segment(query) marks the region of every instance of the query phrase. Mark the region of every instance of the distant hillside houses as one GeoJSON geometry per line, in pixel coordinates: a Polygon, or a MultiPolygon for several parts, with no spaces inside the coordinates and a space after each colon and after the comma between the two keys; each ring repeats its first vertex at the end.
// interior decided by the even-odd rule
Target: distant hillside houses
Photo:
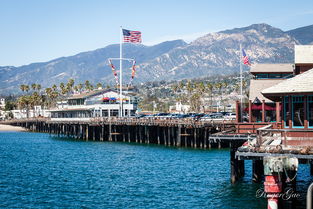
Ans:
{"type": "Polygon", "coordinates": [[[0,98],[0,109],[4,109],[5,107],[5,98],[0,98]]]}

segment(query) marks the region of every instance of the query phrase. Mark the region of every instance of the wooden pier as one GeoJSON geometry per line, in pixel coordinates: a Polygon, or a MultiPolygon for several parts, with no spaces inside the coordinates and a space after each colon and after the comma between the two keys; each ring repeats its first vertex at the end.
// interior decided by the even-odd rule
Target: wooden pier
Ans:
{"type": "Polygon", "coordinates": [[[78,140],[95,141],[133,142],[135,143],[154,144],[169,146],[203,149],[218,148],[231,148],[230,154],[231,168],[231,180],[233,184],[244,175],[244,161],[235,158],[235,153],[240,146],[248,139],[247,135],[239,134],[235,133],[236,124],[232,121],[217,120],[207,121],[183,120],[175,119],[165,120],[149,118],[144,119],[128,118],[98,118],[87,121],[60,121],[45,119],[39,119],[15,120],[4,122],[7,124],[23,127],[31,131],[47,133],[61,137],[73,138],[78,140]],[[234,134],[229,135],[230,131],[234,134]]]}
{"type": "MultiPolygon", "coordinates": [[[[109,119],[95,119],[88,121],[55,121],[40,119],[19,120],[5,122],[13,125],[23,127],[31,131],[38,132],[42,132],[56,135],[60,137],[68,137],[82,140],[103,141],[132,142],[150,144],[158,144],[168,146],[187,147],[207,149],[208,148],[221,148],[230,147],[230,139],[225,140],[219,137],[210,137],[216,133],[221,133],[225,131],[234,129],[234,124],[225,121],[219,122],[207,122],[187,120],[173,120],[133,119],[125,118],[126,119],[113,118],[109,119]]],[[[240,138],[240,142],[244,139],[240,138]]]]}

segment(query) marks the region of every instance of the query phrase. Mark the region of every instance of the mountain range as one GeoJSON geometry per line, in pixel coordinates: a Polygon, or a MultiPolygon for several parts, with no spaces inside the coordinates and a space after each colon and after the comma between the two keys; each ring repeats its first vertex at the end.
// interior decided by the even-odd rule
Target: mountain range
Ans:
{"type": "MultiPolygon", "coordinates": [[[[137,72],[134,82],[160,81],[161,80],[177,80],[238,72],[240,59],[240,43],[245,51],[252,63],[292,63],[294,60],[294,44],[313,44],[313,25],[286,31],[271,26],[267,24],[254,24],[247,27],[237,28],[208,34],[195,40],[188,44],[182,40],[168,41],[152,46],[147,46],[139,44],[123,44],[123,57],[134,58],[137,63],[137,72]]],[[[114,77],[111,69],[108,63],[108,58],[119,57],[119,45],[115,44],[92,51],[83,52],[73,56],[58,58],[47,62],[35,63],[18,67],[10,66],[6,66],[0,67],[0,94],[16,93],[21,84],[26,84],[39,83],[44,87],[48,87],[63,82],[67,82],[70,78],[74,79],[76,84],[83,83],[86,79],[93,83],[114,84],[114,77]]],[[[123,79],[126,83],[130,81],[131,67],[131,63],[123,62],[123,79]]],[[[118,70],[118,62],[113,62],[118,70]]],[[[249,69],[245,66],[245,70],[249,69]]]]}

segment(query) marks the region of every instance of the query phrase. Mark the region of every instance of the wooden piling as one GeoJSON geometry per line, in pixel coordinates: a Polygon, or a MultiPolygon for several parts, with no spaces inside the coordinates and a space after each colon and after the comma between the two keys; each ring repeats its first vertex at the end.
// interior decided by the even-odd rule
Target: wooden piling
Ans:
{"type": "Polygon", "coordinates": [[[252,160],[252,181],[257,183],[262,181],[264,175],[264,171],[263,160],[252,160]]]}

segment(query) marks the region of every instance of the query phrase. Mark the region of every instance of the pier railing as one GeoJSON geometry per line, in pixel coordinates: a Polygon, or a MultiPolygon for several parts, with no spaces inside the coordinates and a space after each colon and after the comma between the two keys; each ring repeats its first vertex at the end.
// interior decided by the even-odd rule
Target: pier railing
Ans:
{"type": "Polygon", "coordinates": [[[232,126],[235,132],[235,124],[233,120],[219,119],[214,119],[203,121],[198,119],[180,118],[182,119],[176,118],[139,118],[127,117],[123,118],[115,117],[96,117],[94,118],[66,118],[65,120],[56,118],[50,119],[52,118],[41,118],[15,119],[1,122],[3,123],[10,124],[25,122],[35,122],[58,123],[77,123],[94,125],[101,124],[114,124],[137,125],[146,125],[169,126],[177,126],[181,125],[188,126],[201,127],[205,126],[218,127],[222,130],[228,129],[232,126]]]}
{"type": "Polygon", "coordinates": [[[313,145],[313,129],[273,129],[273,124],[268,125],[261,128],[257,129],[257,141],[256,145],[257,147],[264,146],[271,146],[276,147],[281,145],[285,148],[289,145],[293,146],[297,146],[301,147],[305,146],[309,146],[313,145]],[[275,140],[281,140],[281,144],[273,143],[274,144],[271,143],[275,140]]]}

